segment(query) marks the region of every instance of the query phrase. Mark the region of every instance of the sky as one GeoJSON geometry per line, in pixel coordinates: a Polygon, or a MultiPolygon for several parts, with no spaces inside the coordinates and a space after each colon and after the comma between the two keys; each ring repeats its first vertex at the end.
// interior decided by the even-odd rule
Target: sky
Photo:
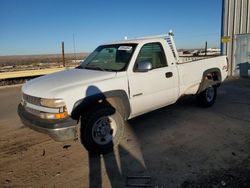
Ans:
{"type": "Polygon", "coordinates": [[[177,48],[203,48],[206,40],[208,43],[208,47],[219,47],[220,43],[221,17],[221,0],[0,0],[0,55],[52,54],[61,52],[61,41],[65,42],[65,52],[70,53],[74,52],[74,45],[76,52],[90,52],[103,43],[124,39],[125,35],[129,38],[165,34],[170,30],[173,31],[177,48]]]}

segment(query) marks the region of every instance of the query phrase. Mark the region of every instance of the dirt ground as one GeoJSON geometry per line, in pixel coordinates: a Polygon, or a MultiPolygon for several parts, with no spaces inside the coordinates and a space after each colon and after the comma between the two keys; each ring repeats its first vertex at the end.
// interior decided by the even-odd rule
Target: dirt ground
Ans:
{"type": "Polygon", "coordinates": [[[129,187],[126,183],[140,183],[157,188],[174,187],[250,187],[250,79],[232,79],[226,81],[219,89],[216,103],[213,107],[205,109],[196,106],[195,98],[191,96],[184,97],[175,104],[133,119],[127,122],[125,134],[120,144],[113,153],[101,156],[91,156],[78,141],[72,141],[61,143],[55,142],[47,136],[24,127],[17,116],[16,109],[20,99],[20,87],[0,89],[0,187],[89,187],[93,188],[110,187],[129,187]],[[145,176],[144,179],[127,179],[129,176],[145,176]]]}

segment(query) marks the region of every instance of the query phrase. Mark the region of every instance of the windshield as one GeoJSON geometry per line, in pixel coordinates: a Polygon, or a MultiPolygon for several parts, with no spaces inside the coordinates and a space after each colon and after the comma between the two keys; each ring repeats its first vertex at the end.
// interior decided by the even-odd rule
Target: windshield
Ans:
{"type": "Polygon", "coordinates": [[[107,71],[123,71],[126,69],[129,62],[132,56],[136,46],[136,44],[114,44],[110,45],[103,45],[98,47],[95,51],[90,54],[80,66],[81,68],[88,69],[98,70],[107,71]]]}

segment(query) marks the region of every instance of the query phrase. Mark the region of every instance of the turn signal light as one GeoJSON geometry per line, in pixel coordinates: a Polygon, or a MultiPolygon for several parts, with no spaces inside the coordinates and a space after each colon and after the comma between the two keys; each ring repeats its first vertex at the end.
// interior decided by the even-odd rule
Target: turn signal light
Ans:
{"type": "Polygon", "coordinates": [[[62,119],[67,117],[68,115],[68,113],[66,112],[62,112],[64,113],[59,113],[55,114],[56,119],[62,119]]]}
{"type": "Polygon", "coordinates": [[[43,119],[63,119],[67,117],[68,115],[67,111],[60,113],[54,113],[56,114],[52,113],[40,113],[40,117],[43,119]]]}

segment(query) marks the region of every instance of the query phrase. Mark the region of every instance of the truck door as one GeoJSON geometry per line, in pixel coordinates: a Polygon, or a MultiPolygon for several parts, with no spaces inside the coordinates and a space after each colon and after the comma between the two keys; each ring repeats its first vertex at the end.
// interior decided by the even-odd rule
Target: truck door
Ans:
{"type": "Polygon", "coordinates": [[[164,50],[161,43],[148,43],[143,46],[142,47],[136,59],[134,66],[133,72],[128,77],[129,81],[130,93],[130,100],[131,104],[132,116],[140,115],[141,114],[173,103],[177,100],[178,90],[178,75],[176,66],[168,65],[164,50]],[[138,62],[145,62],[147,61],[152,63],[152,69],[147,72],[137,72],[138,62]]]}

